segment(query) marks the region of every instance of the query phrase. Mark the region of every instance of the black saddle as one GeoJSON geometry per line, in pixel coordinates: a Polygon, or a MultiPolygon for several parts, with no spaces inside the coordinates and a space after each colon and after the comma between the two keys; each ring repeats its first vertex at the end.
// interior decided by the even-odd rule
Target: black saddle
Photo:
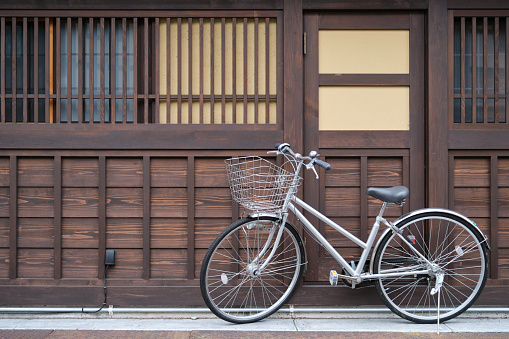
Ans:
{"type": "Polygon", "coordinates": [[[369,187],[366,193],[371,196],[385,202],[390,203],[395,203],[400,204],[409,196],[409,191],[407,187],[403,186],[393,186],[395,187],[385,188],[369,187]]]}

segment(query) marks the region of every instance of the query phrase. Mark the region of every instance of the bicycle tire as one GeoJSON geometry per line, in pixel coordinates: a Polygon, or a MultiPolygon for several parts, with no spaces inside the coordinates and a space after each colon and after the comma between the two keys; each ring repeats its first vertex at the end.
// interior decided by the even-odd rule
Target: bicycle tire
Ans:
{"type": "Polygon", "coordinates": [[[239,220],[227,227],[214,241],[205,255],[200,272],[200,287],[203,298],[208,308],[220,318],[233,323],[248,323],[257,321],[269,316],[278,310],[292,296],[303,273],[303,265],[305,265],[305,255],[303,243],[299,234],[290,223],[285,224],[281,239],[271,262],[260,272],[256,271],[268,256],[273,246],[279,227],[280,220],[273,217],[252,218],[248,217],[239,220]],[[253,260],[263,248],[273,227],[275,228],[269,249],[262,256],[259,261],[253,260]]]}
{"type": "MultiPolygon", "coordinates": [[[[416,249],[434,265],[434,273],[376,279],[377,290],[384,303],[396,314],[405,319],[418,323],[437,323],[438,305],[440,305],[440,321],[447,321],[459,315],[470,307],[479,296],[487,280],[488,268],[487,244],[474,225],[451,213],[424,211],[396,223],[402,234],[416,249]],[[439,272],[443,273],[444,279],[440,292],[432,295],[431,290],[436,287],[436,277],[439,272]],[[437,302],[440,294],[440,303],[437,302]]],[[[381,241],[375,255],[373,273],[378,274],[399,271],[409,272],[430,269],[429,265],[423,260],[394,232],[387,232],[381,241]]]]}

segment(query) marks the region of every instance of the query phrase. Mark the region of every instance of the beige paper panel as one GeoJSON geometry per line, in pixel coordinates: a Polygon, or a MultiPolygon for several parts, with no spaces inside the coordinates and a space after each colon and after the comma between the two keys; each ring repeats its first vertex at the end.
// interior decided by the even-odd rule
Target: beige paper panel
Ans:
{"type": "Polygon", "coordinates": [[[409,30],[319,30],[319,73],[326,74],[409,74],[409,30]]]}
{"type": "Polygon", "coordinates": [[[319,130],[323,131],[330,130],[409,130],[409,86],[323,86],[319,88],[319,130]]]}

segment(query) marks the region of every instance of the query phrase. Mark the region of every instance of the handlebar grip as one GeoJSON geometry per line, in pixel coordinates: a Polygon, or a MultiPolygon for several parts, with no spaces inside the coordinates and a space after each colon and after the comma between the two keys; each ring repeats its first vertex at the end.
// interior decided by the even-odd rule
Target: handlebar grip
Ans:
{"type": "Polygon", "coordinates": [[[325,169],[325,170],[329,170],[331,169],[331,165],[328,163],[324,161],[317,159],[315,160],[315,164],[325,169]]]}
{"type": "Polygon", "coordinates": [[[277,148],[279,152],[283,154],[287,152],[290,147],[291,146],[287,143],[277,143],[275,146],[276,150],[277,148]]]}

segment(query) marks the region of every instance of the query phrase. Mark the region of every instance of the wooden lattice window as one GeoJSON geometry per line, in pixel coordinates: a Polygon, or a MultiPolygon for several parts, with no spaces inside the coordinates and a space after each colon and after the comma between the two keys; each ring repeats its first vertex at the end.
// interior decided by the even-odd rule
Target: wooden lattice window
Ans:
{"type": "Polygon", "coordinates": [[[471,128],[505,128],[507,121],[507,112],[509,96],[509,88],[507,84],[509,77],[507,65],[509,54],[507,50],[508,46],[506,41],[509,28],[507,18],[500,16],[460,16],[454,16],[453,29],[453,74],[453,121],[456,127],[471,128]]]}
{"type": "Polygon", "coordinates": [[[220,124],[257,125],[281,125],[282,107],[278,96],[282,80],[282,66],[275,61],[281,59],[282,43],[282,32],[278,27],[280,12],[222,12],[220,17],[177,16],[173,13],[157,12],[158,17],[149,17],[141,13],[125,12],[116,17],[97,17],[97,13],[81,13],[75,16],[50,17],[38,12],[38,17],[21,17],[0,15],[0,123],[77,123],[81,124],[100,123],[120,124],[141,123],[209,125],[220,124]]]}

